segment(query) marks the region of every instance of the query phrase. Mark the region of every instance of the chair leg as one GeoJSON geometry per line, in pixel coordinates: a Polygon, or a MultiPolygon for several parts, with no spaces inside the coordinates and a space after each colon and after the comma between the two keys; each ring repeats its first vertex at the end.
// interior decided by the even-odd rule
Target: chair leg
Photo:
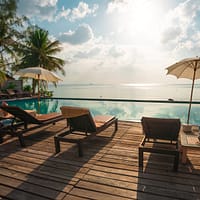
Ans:
{"type": "Polygon", "coordinates": [[[138,153],[139,163],[139,167],[143,172],[143,149],[139,147],[139,153],[138,151],[139,155],[138,153]]]}
{"type": "Polygon", "coordinates": [[[176,173],[178,171],[179,159],[179,152],[177,152],[174,159],[174,167],[173,168],[176,173]]]}
{"type": "Polygon", "coordinates": [[[118,129],[118,119],[116,119],[115,124],[115,133],[118,129]]]}
{"type": "Polygon", "coordinates": [[[0,136],[0,143],[3,143],[3,138],[4,137],[0,136]]]}
{"type": "Polygon", "coordinates": [[[77,143],[78,147],[78,151],[79,157],[82,157],[83,155],[82,145],[81,141],[78,141],[77,143]]]}
{"type": "Polygon", "coordinates": [[[60,152],[60,142],[58,138],[56,137],[54,137],[54,141],[56,154],[60,152]]]}
{"type": "Polygon", "coordinates": [[[18,137],[21,147],[25,147],[26,146],[25,143],[24,138],[22,133],[20,133],[19,132],[18,137]]]}

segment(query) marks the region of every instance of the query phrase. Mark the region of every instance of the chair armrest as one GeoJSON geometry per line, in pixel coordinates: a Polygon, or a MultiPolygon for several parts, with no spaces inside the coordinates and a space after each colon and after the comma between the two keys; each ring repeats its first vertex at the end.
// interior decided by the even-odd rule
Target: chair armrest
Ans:
{"type": "Polygon", "coordinates": [[[146,137],[144,136],[140,144],[140,147],[143,147],[146,141],[146,137]]]}

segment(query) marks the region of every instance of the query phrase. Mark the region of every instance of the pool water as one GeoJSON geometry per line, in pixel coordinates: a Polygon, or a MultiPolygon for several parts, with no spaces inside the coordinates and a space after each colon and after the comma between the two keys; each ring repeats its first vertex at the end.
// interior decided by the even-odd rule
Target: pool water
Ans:
{"type": "MultiPolygon", "coordinates": [[[[26,110],[34,110],[38,113],[43,114],[53,112],[60,112],[60,106],[76,106],[89,108],[93,115],[115,115],[118,119],[122,120],[139,121],[142,116],[158,117],[175,118],[180,118],[182,123],[186,123],[187,117],[188,108],[188,104],[168,103],[162,103],[140,102],[133,102],[111,101],[101,101],[95,100],[97,101],[79,100],[70,100],[55,98],[44,98],[38,101],[37,97],[33,99],[6,101],[10,105],[14,105],[26,110]]],[[[195,124],[200,124],[200,119],[199,115],[200,111],[200,105],[194,104],[196,105],[192,105],[190,120],[190,123],[195,124]]]]}

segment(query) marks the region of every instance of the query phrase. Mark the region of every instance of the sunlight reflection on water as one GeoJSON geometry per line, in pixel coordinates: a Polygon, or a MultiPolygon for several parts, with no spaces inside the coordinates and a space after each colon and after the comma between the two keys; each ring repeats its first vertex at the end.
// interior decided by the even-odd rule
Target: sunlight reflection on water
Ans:
{"type": "MultiPolygon", "coordinates": [[[[157,84],[151,83],[153,84],[122,84],[118,85],[104,84],[79,84],[81,85],[74,84],[64,85],[60,85],[56,88],[52,87],[49,88],[54,92],[54,97],[61,97],[65,98],[70,97],[79,98],[77,97],[84,98],[110,98],[131,99],[164,100],[170,99],[179,100],[189,100],[191,88],[191,84],[157,84]]],[[[193,100],[199,100],[200,96],[199,89],[200,85],[196,84],[194,89],[193,100]]]]}
{"type": "MultiPolygon", "coordinates": [[[[76,85],[73,84],[69,85],[60,85],[56,88],[50,86],[49,89],[53,91],[55,99],[42,99],[39,105],[37,99],[10,101],[9,100],[9,105],[16,105],[24,109],[30,109],[38,111],[39,109],[39,113],[60,112],[60,107],[64,105],[86,107],[90,109],[93,115],[104,114],[114,115],[123,120],[140,120],[142,116],[163,117],[180,118],[183,124],[186,122],[188,108],[188,104],[180,104],[172,102],[168,103],[137,102],[109,101],[98,101],[104,99],[113,99],[148,100],[166,100],[170,99],[178,101],[188,101],[189,99],[191,86],[188,84],[140,84],[128,84],[114,85],[92,84],[84,84],[76,85]],[[80,100],[70,100],[58,99],[61,98],[94,98],[99,99],[96,101],[80,100]]],[[[190,123],[195,124],[200,124],[200,119],[199,115],[200,111],[200,104],[192,104],[190,123]]],[[[200,89],[200,85],[196,84],[194,92],[194,100],[198,100],[200,99],[198,90],[200,89]]]]}
{"type": "MultiPolygon", "coordinates": [[[[160,103],[138,102],[124,102],[102,101],[89,101],[73,100],[55,99],[41,99],[40,104],[40,110],[39,108],[41,114],[45,113],[54,112],[60,112],[60,107],[65,105],[74,106],[85,107],[89,108],[93,115],[113,115],[117,116],[120,120],[124,120],[139,121],[142,116],[157,117],[180,118],[182,123],[186,122],[188,106],[187,104],[167,103],[160,103]]],[[[25,100],[9,101],[8,104],[11,105],[15,105],[20,107],[26,109],[38,110],[38,103],[37,99],[31,99],[29,100],[25,100]]],[[[190,123],[195,124],[200,124],[200,120],[199,116],[200,110],[200,105],[195,105],[192,106],[190,121],[190,123]]]]}

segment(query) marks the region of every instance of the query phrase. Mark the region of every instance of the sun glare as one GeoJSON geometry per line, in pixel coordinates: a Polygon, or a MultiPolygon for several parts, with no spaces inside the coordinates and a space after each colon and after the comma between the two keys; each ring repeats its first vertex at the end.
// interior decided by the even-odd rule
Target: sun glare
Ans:
{"type": "Polygon", "coordinates": [[[160,15],[159,4],[156,4],[155,1],[138,0],[136,1],[131,1],[125,5],[125,8],[123,8],[118,19],[118,31],[122,33],[122,37],[126,37],[131,42],[140,42],[142,41],[146,43],[147,41],[151,41],[156,38],[158,39],[159,28],[160,24],[160,15]]]}

